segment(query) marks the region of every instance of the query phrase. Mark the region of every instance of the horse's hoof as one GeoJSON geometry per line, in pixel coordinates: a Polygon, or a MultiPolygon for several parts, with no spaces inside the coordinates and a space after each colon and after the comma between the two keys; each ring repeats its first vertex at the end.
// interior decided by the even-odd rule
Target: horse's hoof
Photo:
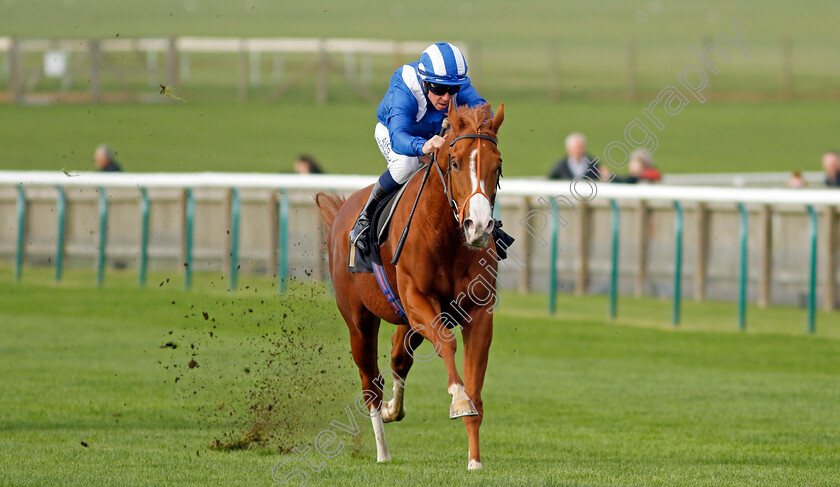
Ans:
{"type": "Polygon", "coordinates": [[[453,401],[450,407],[450,419],[455,419],[466,416],[475,416],[479,414],[475,407],[470,399],[462,399],[464,400],[453,401]]]}
{"type": "Polygon", "coordinates": [[[406,412],[403,404],[398,412],[393,412],[392,408],[393,400],[385,402],[382,408],[381,412],[382,418],[384,423],[395,422],[401,421],[405,416],[406,412]]]}
{"type": "Polygon", "coordinates": [[[468,470],[477,470],[482,469],[482,465],[480,461],[474,460],[470,460],[468,464],[468,470]]]}

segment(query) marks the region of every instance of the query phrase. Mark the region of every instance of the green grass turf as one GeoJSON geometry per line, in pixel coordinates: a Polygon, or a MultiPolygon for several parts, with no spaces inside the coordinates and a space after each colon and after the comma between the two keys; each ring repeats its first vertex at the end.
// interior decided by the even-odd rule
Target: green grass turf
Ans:
{"type": "MultiPolygon", "coordinates": [[[[417,365],[408,379],[406,420],[386,427],[393,463],[377,466],[370,427],[359,417],[360,438],[338,431],[345,449],[318,473],[309,472],[309,485],[626,485],[643,486],[710,485],[836,485],[840,477],[836,468],[840,453],[840,418],[836,413],[840,367],[836,334],[821,327],[816,337],[802,336],[798,310],[750,310],[752,333],[740,334],[719,323],[732,306],[686,304],[686,317],[708,310],[709,316],[679,330],[665,329],[668,302],[622,299],[618,324],[603,322],[604,299],[562,297],[557,318],[544,315],[545,297],[506,294],[496,319],[495,337],[484,395],[487,414],[482,431],[484,471],[466,472],[466,439],[461,422],[448,421],[444,371],[440,360],[417,365]]],[[[332,419],[345,420],[343,409],[358,391],[358,375],[348,353],[346,330],[323,287],[295,283],[288,296],[278,297],[268,281],[247,277],[240,292],[227,294],[222,278],[198,275],[192,292],[182,291],[175,275],[157,274],[148,289],[137,290],[133,273],[109,273],[105,289],[95,289],[91,273],[68,272],[64,283],[53,285],[49,271],[26,269],[23,283],[12,283],[7,269],[0,276],[2,338],[0,348],[0,485],[271,485],[270,468],[282,458],[275,448],[310,445],[332,419]],[[221,453],[207,448],[212,439],[239,435],[263,419],[281,429],[265,449],[221,453]],[[159,348],[171,340],[178,349],[159,348]],[[199,367],[185,367],[193,359],[199,367]]],[[[391,330],[384,326],[381,336],[384,341],[391,330]]]]}
{"type": "MultiPolygon", "coordinates": [[[[731,20],[736,19],[752,53],[748,62],[738,56],[714,82],[716,89],[757,92],[777,92],[780,84],[782,36],[792,38],[794,90],[803,93],[834,91],[839,73],[837,47],[840,37],[835,25],[840,5],[830,0],[793,3],[780,0],[727,2],[722,0],[693,1],[644,1],[598,0],[584,4],[539,0],[522,5],[505,1],[414,3],[379,0],[352,3],[330,0],[295,2],[200,0],[147,0],[140,2],[93,0],[5,0],[0,5],[0,34],[22,37],[119,38],[179,35],[274,37],[329,37],[460,41],[479,48],[471,56],[471,66],[487,86],[497,84],[511,91],[537,91],[545,97],[550,68],[549,43],[555,43],[559,91],[568,97],[593,92],[624,93],[626,70],[625,42],[633,38],[637,51],[636,88],[643,90],[659,89],[689,63],[697,62],[688,47],[717,38],[717,33],[732,34],[731,20]]],[[[230,87],[236,79],[234,55],[222,60],[216,55],[214,63],[228,72],[211,69],[212,79],[226,78],[230,87]]],[[[137,60],[141,68],[145,62],[141,53],[137,60]]]]}
{"type": "MultiPolygon", "coordinates": [[[[294,159],[299,152],[311,152],[329,173],[379,174],[386,166],[371,136],[375,122],[375,105],[348,102],[319,107],[301,101],[269,105],[204,102],[169,105],[62,105],[39,107],[4,106],[2,115],[8,130],[0,131],[0,170],[83,170],[91,168],[94,146],[105,141],[114,147],[126,171],[200,171],[267,172],[291,171],[294,159]]],[[[834,129],[840,122],[840,102],[732,103],[712,102],[690,104],[677,116],[660,115],[665,128],[656,132],[659,144],[654,158],[665,173],[819,170],[821,153],[839,145],[834,129]]],[[[623,139],[624,128],[647,104],[574,101],[553,103],[507,100],[505,122],[499,136],[507,176],[544,176],[563,151],[563,137],[574,129],[588,134],[591,151],[598,156],[610,141],[623,139]]],[[[495,104],[505,100],[490,99],[495,104]]]]}
{"type": "MultiPolygon", "coordinates": [[[[457,39],[481,50],[470,54],[471,74],[477,87],[494,104],[506,100],[508,117],[501,136],[508,176],[544,175],[562,152],[562,138],[575,129],[589,135],[592,152],[598,154],[606,144],[623,137],[624,127],[638,115],[654,93],[671,84],[686,65],[699,62],[688,48],[732,30],[729,21],[736,18],[752,54],[746,59],[734,50],[732,63],[720,62],[721,74],[714,77],[709,91],[778,92],[780,73],[780,37],[791,36],[795,93],[836,90],[839,32],[834,26],[840,3],[826,0],[797,4],[781,1],[629,2],[601,0],[580,5],[540,0],[523,5],[495,0],[480,3],[412,4],[380,0],[359,4],[331,0],[291,2],[199,0],[108,2],[101,0],[5,0],[0,3],[0,34],[24,37],[132,37],[182,35],[273,37],[315,36],[421,40],[457,39]],[[562,97],[601,93],[623,94],[626,73],[624,43],[631,38],[636,40],[638,102],[549,101],[549,43],[556,42],[557,88],[562,97]]],[[[385,166],[371,139],[376,107],[362,102],[335,74],[330,83],[331,105],[313,108],[312,76],[306,77],[277,103],[263,103],[274,85],[255,88],[250,104],[235,104],[236,56],[193,54],[179,93],[188,103],[169,105],[89,105],[30,107],[2,106],[0,169],[89,169],[93,147],[104,141],[114,146],[128,171],[289,171],[298,152],[312,152],[330,173],[380,173],[385,166]]],[[[837,147],[838,101],[804,101],[764,103],[728,103],[712,100],[703,105],[693,102],[677,117],[664,116],[665,129],[658,132],[657,162],[665,172],[772,171],[817,170],[820,153],[837,147]]],[[[157,94],[156,76],[141,72],[147,60],[142,54],[108,58],[108,62],[125,63],[123,71],[102,76],[107,89],[125,82],[131,91],[157,94]]],[[[416,58],[417,53],[406,53],[399,59],[375,57],[369,89],[380,95],[395,65],[416,58]]],[[[285,56],[285,78],[299,74],[309,57],[285,56]]],[[[58,80],[40,80],[37,89],[46,92],[57,90],[58,80]]],[[[75,74],[77,89],[87,89],[87,73],[75,74]]],[[[261,59],[264,82],[269,76],[271,55],[261,59]]],[[[35,54],[26,60],[28,70],[35,70],[42,60],[35,54]]],[[[0,90],[6,89],[7,79],[0,73],[0,90]]]]}
{"type": "Polygon", "coordinates": [[[728,2],[724,1],[624,2],[617,0],[597,0],[584,5],[540,0],[521,5],[499,0],[489,0],[479,3],[413,3],[376,0],[354,4],[333,0],[319,0],[307,2],[273,2],[254,0],[232,2],[221,0],[146,0],[142,2],[110,2],[102,0],[3,0],[0,33],[19,36],[115,36],[118,32],[121,37],[166,36],[175,32],[189,35],[314,36],[358,37],[421,39],[438,37],[495,40],[506,43],[555,38],[581,45],[602,40],[622,40],[631,37],[665,42],[683,38],[687,32],[697,32],[697,37],[727,27],[730,19],[738,19],[747,35],[759,40],[777,40],[783,32],[806,40],[837,41],[838,35],[834,23],[839,8],[835,1],[822,0],[796,5],[781,0],[728,2]]]}

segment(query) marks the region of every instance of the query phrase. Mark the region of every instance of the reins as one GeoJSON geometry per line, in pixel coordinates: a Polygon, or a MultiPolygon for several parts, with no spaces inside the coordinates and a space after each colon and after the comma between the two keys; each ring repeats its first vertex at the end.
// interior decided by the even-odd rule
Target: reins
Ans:
{"type": "MultiPolygon", "coordinates": [[[[430,158],[429,166],[426,167],[424,173],[420,188],[417,194],[410,214],[400,238],[391,261],[391,265],[396,265],[400,256],[416,209],[419,201],[420,196],[424,188],[430,172],[431,170],[431,165],[437,167],[436,158],[436,151],[433,151],[430,158]]],[[[450,125],[448,119],[443,119],[442,126],[439,135],[442,136],[450,125]]]]}
{"type": "MultiPolygon", "coordinates": [[[[401,254],[420,197],[432,166],[436,168],[442,183],[455,219],[459,227],[463,224],[463,213],[467,203],[472,196],[480,194],[488,200],[492,209],[494,203],[481,188],[481,143],[478,144],[477,161],[477,181],[476,188],[465,200],[463,205],[459,208],[452,195],[451,185],[452,162],[451,149],[457,141],[464,139],[480,139],[487,140],[497,145],[497,139],[481,133],[479,128],[476,134],[464,134],[457,137],[449,144],[447,178],[445,178],[437,162],[437,151],[432,152],[429,166],[425,168],[425,172],[413,206],[390,263],[395,266],[401,254]],[[449,180],[448,185],[445,179],[449,180]]],[[[440,135],[444,133],[448,124],[448,120],[442,129],[440,135]]]]}

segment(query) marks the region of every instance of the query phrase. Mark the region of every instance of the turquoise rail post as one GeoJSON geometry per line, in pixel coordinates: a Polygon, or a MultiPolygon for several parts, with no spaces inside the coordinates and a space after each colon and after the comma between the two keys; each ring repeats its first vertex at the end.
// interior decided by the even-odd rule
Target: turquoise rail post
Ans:
{"type": "Polygon", "coordinates": [[[279,293],[285,292],[287,284],[288,270],[287,266],[288,242],[289,199],[287,193],[281,190],[279,196],[279,250],[277,276],[277,288],[279,293]]]}
{"type": "Polygon", "coordinates": [[[679,201],[674,201],[675,217],[675,255],[674,288],[674,294],[672,320],[673,326],[678,326],[680,322],[681,312],[681,285],[682,263],[683,223],[683,211],[679,201]]]}
{"type": "MultiPolygon", "coordinates": [[[[548,312],[552,315],[556,312],[557,298],[557,278],[556,274],[557,264],[557,252],[559,236],[559,225],[557,217],[552,217],[551,220],[551,238],[550,253],[549,276],[549,303],[548,312]]],[[[554,201],[552,197],[550,201],[554,201]]]]}
{"type": "Polygon", "coordinates": [[[185,255],[185,260],[184,264],[185,274],[185,289],[191,289],[192,283],[192,264],[193,242],[193,236],[195,209],[195,203],[192,190],[188,188],[186,190],[185,235],[184,249],[185,255]]]}
{"type": "Polygon", "coordinates": [[[807,327],[809,335],[815,333],[815,310],[816,292],[817,262],[817,244],[818,230],[817,213],[812,206],[808,205],[807,208],[810,220],[809,231],[810,229],[810,254],[809,277],[809,290],[807,306],[808,306],[808,320],[807,327]]]}
{"type": "Polygon", "coordinates": [[[746,328],[746,296],[748,281],[747,258],[748,260],[748,212],[743,204],[738,204],[738,209],[741,217],[740,224],[740,265],[738,323],[738,329],[743,332],[746,328]]]}
{"type": "Polygon", "coordinates": [[[234,187],[231,191],[232,198],[231,203],[231,233],[230,240],[230,270],[229,291],[234,291],[238,289],[239,248],[239,233],[241,206],[241,201],[239,193],[234,187]]]}
{"type": "Polygon", "coordinates": [[[104,275],[106,263],[107,230],[108,216],[108,211],[107,194],[104,187],[98,187],[99,195],[99,245],[97,263],[97,286],[102,287],[104,283],[104,275]]]}
{"type": "Polygon", "coordinates": [[[17,202],[17,220],[18,224],[16,244],[14,276],[15,280],[19,281],[22,277],[22,273],[24,246],[25,224],[26,216],[26,198],[25,191],[22,185],[18,185],[17,188],[18,193],[17,202]]]}
{"type": "Polygon", "coordinates": [[[66,216],[66,194],[63,187],[59,186],[57,187],[58,195],[56,204],[57,206],[57,227],[55,267],[55,281],[57,282],[61,281],[63,272],[63,261],[64,247],[66,216]]]}
{"type": "Polygon", "coordinates": [[[610,319],[615,319],[617,314],[618,271],[619,257],[619,241],[620,219],[620,210],[616,200],[610,200],[612,211],[612,231],[611,254],[610,294],[609,307],[609,315],[610,319]]]}
{"type": "Polygon", "coordinates": [[[145,287],[147,279],[148,255],[149,227],[150,207],[150,202],[146,188],[140,188],[141,200],[141,237],[140,248],[139,271],[139,283],[140,287],[145,287]]]}

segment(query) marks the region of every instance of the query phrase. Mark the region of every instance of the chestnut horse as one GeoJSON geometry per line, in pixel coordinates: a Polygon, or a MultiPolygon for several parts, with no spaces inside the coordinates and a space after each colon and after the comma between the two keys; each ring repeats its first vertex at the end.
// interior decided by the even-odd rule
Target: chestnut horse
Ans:
{"type": "MultiPolygon", "coordinates": [[[[403,399],[405,380],[415,358],[422,360],[414,351],[426,338],[445,363],[448,377],[447,390],[452,397],[450,418],[462,417],[468,433],[468,469],[478,469],[482,466],[479,454],[479,430],[483,415],[482,390],[492,335],[498,257],[493,239],[489,238],[494,226],[492,214],[502,161],[496,145],[496,136],[504,117],[502,103],[494,117],[489,105],[472,108],[450,106],[448,114],[450,125],[447,141],[434,155],[438,168],[431,167],[426,186],[422,193],[400,258],[396,266],[389,264],[422,182],[420,176],[410,179],[390,224],[387,241],[379,248],[387,279],[405,308],[409,324],[405,324],[389,304],[371,273],[351,273],[348,269],[349,232],[369,194],[371,187],[357,191],[345,201],[334,194],[318,193],[315,198],[324,224],[336,302],[349,330],[353,357],[361,376],[365,406],[369,410],[376,439],[378,462],[390,461],[382,423],[401,420],[405,414],[403,399]],[[392,341],[391,370],[394,380],[392,400],[383,401],[384,383],[377,364],[378,334],[381,318],[397,326],[392,341]],[[464,341],[463,382],[455,363],[456,335],[460,329],[464,341]],[[482,281],[483,291],[475,298],[475,281],[482,281]]],[[[433,353],[424,357],[424,362],[434,357],[433,353]]]]}

